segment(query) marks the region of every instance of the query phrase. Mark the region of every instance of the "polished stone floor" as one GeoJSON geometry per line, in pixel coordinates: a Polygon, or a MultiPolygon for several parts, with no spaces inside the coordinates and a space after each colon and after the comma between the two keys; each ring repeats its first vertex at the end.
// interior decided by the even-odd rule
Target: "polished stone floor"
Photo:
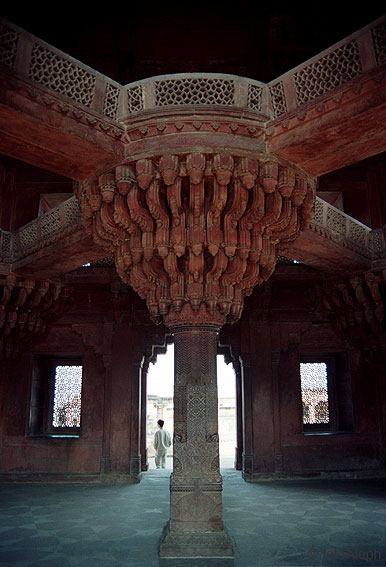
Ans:
{"type": "MultiPolygon", "coordinates": [[[[24,483],[0,484],[0,566],[25,567],[129,567],[158,567],[157,548],[160,535],[168,516],[169,497],[168,488],[170,469],[160,470],[150,469],[139,485],[63,484],[58,483],[30,484],[24,483]]],[[[235,549],[235,567],[276,566],[386,566],[386,493],[384,480],[307,480],[263,482],[252,484],[243,482],[240,473],[230,469],[222,469],[224,480],[224,519],[235,549]]]]}

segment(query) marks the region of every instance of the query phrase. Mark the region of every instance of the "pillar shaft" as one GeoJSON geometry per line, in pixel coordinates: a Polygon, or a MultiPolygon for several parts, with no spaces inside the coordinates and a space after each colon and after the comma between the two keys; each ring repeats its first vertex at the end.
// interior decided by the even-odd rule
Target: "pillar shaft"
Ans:
{"type": "Polygon", "coordinates": [[[218,531],[222,530],[222,503],[221,499],[222,481],[219,469],[219,453],[216,362],[217,346],[217,332],[212,329],[192,326],[174,333],[175,341],[174,430],[174,466],[171,481],[171,503],[170,526],[172,530],[183,531],[218,531]]]}
{"type": "Polygon", "coordinates": [[[233,557],[232,547],[222,521],[222,480],[219,469],[218,408],[216,363],[218,330],[210,326],[200,325],[189,325],[173,330],[175,342],[174,428],[174,466],[170,482],[170,518],[160,549],[160,557],[233,557]]]}

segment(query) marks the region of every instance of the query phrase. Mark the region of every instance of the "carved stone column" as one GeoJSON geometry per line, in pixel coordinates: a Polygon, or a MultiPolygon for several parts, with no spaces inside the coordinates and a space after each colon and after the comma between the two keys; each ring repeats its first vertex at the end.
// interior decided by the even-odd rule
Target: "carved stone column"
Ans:
{"type": "MultiPolygon", "coordinates": [[[[173,148],[181,144],[180,152],[154,155],[155,147],[151,143],[140,159],[128,159],[112,169],[99,172],[77,187],[84,226],[98,244],[114,255],[117,272],[123,281],[131,285],[146,302],[151,318],[156,322],[163,321],[175,336],[176,367],[175,382],[175,442],[174,471],[171,481],[171,511],[160,549],[160,556],[172,558],[196,557],[231,558],[232,548],[222,523],[221,478],[219,473],[218,450],[216,369],[217,334],[224,324],[237,321],[241,316],[244,297],[250,295],[255,287],[268,279],[275,269],[277,244],[294,240],[308,225],[314,201],[314,185],[303,172],[264,153],[258,154],[254,145],[247,154],[245,148],[235,148],[234,152],[208,150],[200,152],[183,147],[191,139],[184,134],[173,137],[173,148]]],[[[244,443],[244,475],[253,471],[252,437],[248,437],[248,443],[244,443]]],[[[231,147],[241,140],[236,136],[225,134],[231,147]]],[[[197,146],[205,145],[205,135],[197,146]]]]}
{"type": "Polygon", "coordinates": [[[170,520],[165,529],[160,548],[160,557],[214,557],[229,558],[233,557],[232,547],[222,521],[222,480],[219,469],[218,408],[216,362],[218,333],[223,323],[222,317],[209,316],[204,305],[194,317],[191,309],[184,309],[183,316],[166,322],[170,327],[175,339],[174,428],[174,464],[170,484],[170,520]]]}

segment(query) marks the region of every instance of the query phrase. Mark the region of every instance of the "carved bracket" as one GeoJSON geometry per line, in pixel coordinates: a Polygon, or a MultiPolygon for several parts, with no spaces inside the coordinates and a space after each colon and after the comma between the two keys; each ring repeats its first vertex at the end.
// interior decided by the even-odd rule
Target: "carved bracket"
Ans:
{"type": "Polygon", "coordinates": [[[293,240],[306,228],[312,216],[315,195],[313,183],[301,172],[272,158],[256,159],[225,154],[192,153],[185,156],[165,155],[152,159],[141,159],[130,164],[120,165],[78,186],[78,196],[84,225],[96,242],[114,255],[117,271],[123,281],[131,285],[146,302],[153,320],[159,322],[164,318],[173,320],[188,305],[193,314],[202,312],[202,305],[209,316],[231,322],[238,320],[242,311],[244,297],[251,294],[254,287],[268,279],[274,270],[276,262],[276,245],[293,240]]]}

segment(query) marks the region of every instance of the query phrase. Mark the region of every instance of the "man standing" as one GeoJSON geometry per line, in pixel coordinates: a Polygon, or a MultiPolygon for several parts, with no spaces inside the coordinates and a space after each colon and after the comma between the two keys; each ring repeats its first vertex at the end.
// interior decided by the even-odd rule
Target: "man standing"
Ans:
{"type": "Polygon", "coordinates": [[[160,467],[165,468],[165,462],[167,450],[171,445],[171,438],[169,432],[163,429],[164,424],[164,420],[159,419],[157,423],[158,425],[158,429],[154,436],[155,460],[156,468],[159,469],[160,467]]]}

